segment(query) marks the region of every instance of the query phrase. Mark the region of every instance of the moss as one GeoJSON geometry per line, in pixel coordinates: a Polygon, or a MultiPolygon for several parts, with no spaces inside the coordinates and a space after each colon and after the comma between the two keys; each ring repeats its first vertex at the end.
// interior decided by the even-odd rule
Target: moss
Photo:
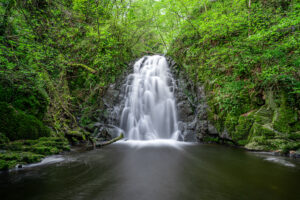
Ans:
{"type": "Polygon", "coordinates": [[[41,161],[42,158],[44,158],[44,156],[39,154],[37,154],[30,152],[16,152],[8,151],[10,152],[0,153],[0,170],[6,170],[14,167],[18,164],[28,164],[41,161]]]}
{"type": "Polygon", "coordinates": [[[272,122],[273,110],[270,108],[266,106],[262,106],[258,111],[254,113],[253,118],[254,116],[254,120],[256,123],[263,124],[271,123],[272,122]]]}
{"type": "Polygon", "coordinates": [[[236,116],[232,115],[227,115],[227,116],[224,124],[226,129],[230,134],[232,138],[234,136],[235,128],[238,123],[238,119],[240,119],[236,116]]]}
{"type": "Polygon", "coordinates": [[[52,147],[42,146],[37,145],[33,147],[32,150],[35,153],[43,155],[50,155],[59,153],[59,151],[56,147],[52,147]]]}
{"type": "Polygon", "coordinates": [[[0,102],[5,102],[10,104],[15,108],[19,110],[21,110],[27,114],[33,115],[39,119],[41,120],[44,116],[47,110],[47,107],[49,103],[48,97],[46,92],[42,89],[35,87],[30,87],[30,84],[16,84],[12,81],[10,80],[6,77],[0,75],[0,102]]]}
{"type": "Polygon", "coordinates": [[[23,111],[17,110],[15,108],[8,104],[3,102],[0,102],[0,114],[2,118],[0,122],[0,129],[5,135],[7,137],[11,140],[28,139],[36,139],[43,136],[49,136],[50,132],[49,128],[45,127],[42,122],[35,117],[31,115],[25,114],[23,111]]]}
{"type": "Polygon", "coordinates": [[[204,136],[202,140],[203,142],[210,143],[219,143],[220,142],[220,138],[218,137],[204,136]]]}
{"type": "Polygon", "coordinates": [[[9,163],[7,161],[3,160],[0,159],[0,170],[5,170],[9,169],[9,163]]]}
{"type": "Polygon", "coordinates": [[[274,97],[274,92],[271,90],[267,90],[264,94],[265,101],[266,103],[268,108],[275,109],[277,107],[276,104],[274,97]]]}
{"type": "Polygon", "coordinates": [[[274,132],[275,131],[271,129],[270,124],[263,125],[256,123],[254,123],[250,131],[250,137],[256,136],[260,136],[271,137],[275,136],[277,134],[274,132]]]}
{"type": "Polygon", "coordinates": [[[20,155],[22,155],[22,161],[28,164],[30,163],[39,162],[44,158],[44,155],[37,154],[29,152],[24,152],[20,155]]]}
{"type": "Polygon", "coordinates": [[[277,150],[282,152],[283,153],[287,153],[291,150],[297,150],[300,146],[300,142],[292,141],[282,138],[272,138],[270,139],[264,136],[253,136],[250,141],[245,147],[251,150],[256,150],[273,151],[277,150]]]}
{"type": "Polygon", "coordinates": [[[260,151],[267,150],[264,148],[267,148],[263,145],[261,145],[256,142],[252,142],[248,143],[246,146],[245,144],[245,148],[247,148],[249,150],[255,150],[260,151]]]}
{"type": "Polygon", "coordinates": [[[300,140],[300,131],[296,132],[294,132],[289,134],[288,137],[289,139],[296,140],[300,140]]]}
{"type": "Polygon", "coordinates": [[[294,123],[296,124],[291,125],[291,130],[290,128],[291,132],[300,132],[300,120],[297,121],[299,122],[294,123]]]}
{"type": "Polygon", "coordinates": [[[236,127],[235,133],[233,134],[232,139],[237,141],[240,140],[245,140],[248,136],[251,128],[254,122],[254,119],[252,115],[250,116],[245,116],[241,115],[238,120],[238,125],[236,127]]]}
{"type": "Polygon", "coordinates": [[[80,140],[86,140],[88,135],[91,134],[81,129],[75,129],[77,130],[72,130],[67,132],[65,136],[68,138],[71,138],[74,142],[78,142],[80,140]]]}
{"type": "Polygon", "coordinates": [[[1,160],[0,158],[0,170],[7,170],[12,168],[16,166],[17,165],[17,161],[13,160],[14,161],[9,161],[1,160]]]}
{"type": "Polygon", "coordinates": [[[13,141],[5,145],[6,150],[0,153],[0,169],[9,169],[13,167],[17,164],[27,164],[35,162],[39,162],[43,158],[48,155],[57,154],[61,152],[70,150],[70,147],[66,138],[60,137],[43,137],[36,140],[25,140],[13,141]]]}
{"type": "Polygon", "coordinates": [[[238,140],[237,143],[239,146],[245,146],[248,142],[248,140],[238,140]]]}
{"type": "Polygon", "coordinates": [[[276,109],[274,114],[273,121],[273,125],[274,129],[280,132],[285,133],[290,133],[291,131],[291,127],[290,125],[297,122],[298,119],[297,112],[291,108],[283,105],[280,108],[276,109]]]}
{"type": "Polygon", "coordinates": [[[5,144],[9,142],[9,140],[6,136],[5,134],[0,132],[0,145],[5,144]]]}

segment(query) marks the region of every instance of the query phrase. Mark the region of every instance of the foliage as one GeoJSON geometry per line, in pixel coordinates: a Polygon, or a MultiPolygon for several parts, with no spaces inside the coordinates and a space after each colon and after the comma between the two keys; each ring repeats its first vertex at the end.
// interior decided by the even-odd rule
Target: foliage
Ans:
{"type": "Polygon", "coordinates": [[[0,170],[6,170],[14,167],[18,164],[28,164],[41,161],[41,159],[48,155],[61,153],[59,152],[70,150],[68,142],[65,138],[55,137],[43,137],[36,140],[22,140],[11,142],[2,146],[3,151],[0,154],[0,170]]]}
{"type": "MultiPolygon", "coordinates": [[[[180,64],[194,83],[204,83],[210,109],[208,113],[210,120],[214,121],[217,128],[221,132],[227,129],[234,140],[244,145],[251,128],[256,123],[272,124],[272,129],[287,134],[295,134],[299,129],[299,109],[300,105],[299,52],[300,4],[295,0],[213,0],[140,0],[136,1],[126,0],[93,0],[33,0],[29,1],[11,0],[2,0],[0,4],[0,84],[2,115],[0,132],[6,135],[10,140],[36,138],[49,135],[46,125],[53,129],[52,135],[70,135],[77,131],[85,138],[84,126],[96,120],[100,113],[104,113],[102,98],[106,90],[127,68],[129,62],[145,54],[167,53],[180,64]],[[247,113],[254,111],[256,116],[248,120],[247,113]],[[9,117],[8,121],[3,116],[9,117]],[[293,119],[288,121],[286,117],[293,119]]],[[[1,141],[8,141],[1,136],[1,141]]]]}
{"type": "MultiPolygon", "coordinates": [[[[232,139],[240,144],[244,145],[252,141],[250,137],[258,137],[251,134],[250,128],[258,134],[269,134],[268,137],[281,137],[281,142],[287,146],[274,144],[272,149],[293,149],[300,142],[288,140],[287,135],[294,135],[290,138],[296,137],[299,126],[298,127],[300,103],[299,88],[300,81],[299,72],[300,68],[299,61],[299,24],[300,4],[293,0],[288,1],[282,0],[277,1],[247,0],[240,1],[222,0],[218,1],[202,1],[187,8],[182,15],[185,20],[180,23],[180,31],[170,45],[169,54],[174,57],[177,62],[183,64],[188,75],[195,83],[200,82],[205,84],[207,99],[209,106],[209,118],[220,132],[228,131],[232,139]]],[[[267,143],[257,148],[265,148],[272,143],[267,143]]],[[[181,4],[190,5],[185,1],[181,0],[181,4]]]]}
{"type": "Polygon", "coordinates": [[[16,110],[15,108],[8,104],[3,102],[0,102],[0,114],[2,118],[1,122],[0,123],[0,129],[3,134],[5,134],[5,136],[11,140],[26,139],[36,139],[43,136],[49,136],[50,132],[49,128],[45,127],[42,122],[35,117],[31,115],[25,113],[19,110],[16,110]]]}

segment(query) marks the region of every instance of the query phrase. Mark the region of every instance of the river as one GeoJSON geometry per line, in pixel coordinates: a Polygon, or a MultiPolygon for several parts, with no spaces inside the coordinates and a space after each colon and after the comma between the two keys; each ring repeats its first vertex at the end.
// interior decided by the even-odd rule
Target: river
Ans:
{"type": "Polygon", "coordinates": [[[115,200],[193,200],[209,200],[216,199],[225,200],[260,199],[264,200],[269,199],[300,199],[299,181],[300,175],[300,162],[287,158],[249,152],[239,149],[217,145],[162,141],[156,142],[151,141],[119,142],[101,149],[87,152],[71,152],[67,154],[50,158],[48,164],[35,165],[21,169],[0,173],[0,195],[2,200],[20,199],[27,200],[115,200]]]}

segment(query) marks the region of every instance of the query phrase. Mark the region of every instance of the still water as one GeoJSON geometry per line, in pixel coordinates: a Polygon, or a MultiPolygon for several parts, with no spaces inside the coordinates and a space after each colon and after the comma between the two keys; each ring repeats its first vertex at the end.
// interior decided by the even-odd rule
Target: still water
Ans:
{"type": "Polygon", "coordinates": [[[222,146],[163,141],[157,142],[152,141],[146,142],[136,141],[138,142],[119,142],[101,149],[82,153],[74,152],[61,156],[48,159],[49,163],[29,167],[0,174],[0,199],[5,200],[15,199],[32,200],[115,200],[195,200],[213,200],[217,199],[226,200],[260,199],[265,200],[269,199],[274,200],[300,199],[300,162],[286,158],[248,152],[238,149],[222,146]]]}

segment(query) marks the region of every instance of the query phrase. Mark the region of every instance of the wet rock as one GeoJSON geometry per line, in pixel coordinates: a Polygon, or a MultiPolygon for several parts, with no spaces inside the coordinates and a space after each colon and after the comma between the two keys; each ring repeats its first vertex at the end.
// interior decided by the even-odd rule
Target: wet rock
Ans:
{"type": "Polygon", "coordinates": [[[112,137],[110,133],[110,129],[107,127],[102,127],[98,133],[97,138],[101,141],[108,141],[112,139],[112,137]]]}
{"type": "Polygon", "coordinates": [[[194,119],[194,113],[190,105],[188,105],[188,102],[184,101],[177,103],[177,106],[179,118],[180,120],[185,121],[190,121],[194,119]]]}
{"type": "Polygon", "coordinates": [[[226,139],[231,140],[231,138],[227,130],[225,128],[223,132],[222,132],[220,136],[222,139],[226,139]]]}
{"type": "Polygon", "coordinates": [[[23,165],[22,164],[18,164],[17,163],[16,168],[20,168],[18,169],[23,168],[23,165]]]}
{"type": "Polygon", "coordinates": [[[210,123],[208,125],[208,133],[212,135],[218,135],[218,132],[216,128],[210,123]]]}
{"type": "Polygon", "coordinates": [[[172,58],[167,58],[173,78],[176,80],[176,89],[174,93],[176,100],[177,104],[178,120],[179,130],[181,131],[182,137],[184,141],[194,141],[201,140],[205,135],[209,134],[214,135],[218,135],[218,131],[216,129],[208,120],[208,116],[207,112],[208,106],[205,99],[205,91],[203,85],[196,85],[187,78],[184,71],[181,67],[176,64],[172,58]]]}

